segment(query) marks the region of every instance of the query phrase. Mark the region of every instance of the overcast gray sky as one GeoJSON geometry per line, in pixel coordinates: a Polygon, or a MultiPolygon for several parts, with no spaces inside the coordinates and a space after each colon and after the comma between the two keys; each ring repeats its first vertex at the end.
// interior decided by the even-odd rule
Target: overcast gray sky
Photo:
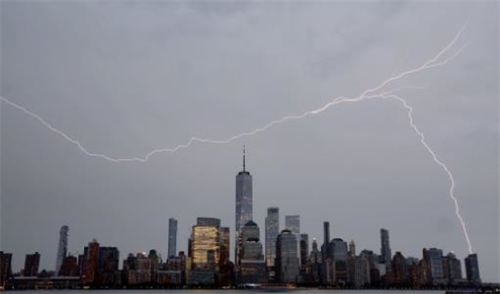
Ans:
{"type": "MultiPolygon", "coordinates": [[[[155,148],[174,147],[187,141],[192,136],[221,139],[261,126],[273,120],[321,107],[336,96],[356,96],[398,72],[421,65],[448,44],[470,16],[469,23],[453,50],[468,42],[463,52],[448,64],[407,77],[389,86],[413,85],[427,88],[402,90],[399,94],[414,107],[414,119],[432,148],[448,166],[456,179],[456,194],[486,281],[499,281],[499,179],[498,2],[465,3],[327,2],[127,2],[1,1],[1,96],[34,112],[81,143],[90,151],[116,157],[142,157],[155,148]]],[[[95,237],[102,245],[119,246],[122,260],[130,252],[145,251],[154,248],[164,255],[167,251],[167,223],[170,216],[179,219],[178,249],[185,250],[189,231],[197,216],[219,217],[234,233],[235,175],[241,168],[241,145],[247,144],[247,167],[254,176],[254,219],[263,230],[266,207],[279,206],[283,227],[285,214],[301,214],[301,230],[322,241],[322,221],[331,221],[332,236],[355,240],[358,249],[380,250],[379,228],[389,228],[393,252],[402,251],[405,256],[421,257],[422,247],[436,247],[455,252],[463,260],[468,250],[448,192],[449,180],[441,167],[435,164],[408,123],[406,110],[394,100],[373,100],[334,106],[316,116],[275,126],[268,131],[223,145],[196,143],[175,153],[156,154],[146,163],[114,163],[86,156],[73,145],[22,112],[1,102],[1,250],[14,253],[14,269],[19,271],[26,253],[40,251],[42,267],[54,268],[59,227],[66,224],[70,227],[69,252],[82,252],[85,244],[95,237]]]]}

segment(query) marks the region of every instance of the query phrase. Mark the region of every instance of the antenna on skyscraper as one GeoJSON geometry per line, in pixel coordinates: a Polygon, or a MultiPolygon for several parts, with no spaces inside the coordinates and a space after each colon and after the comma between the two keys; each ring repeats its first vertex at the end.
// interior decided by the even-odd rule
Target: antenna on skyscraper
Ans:
{"type": "Polygon", "coordinates": [[[246,153],[245,148],[245,144],[243,147],[243,172],[245,172],[246,164],[245,159],[246,153]]]}

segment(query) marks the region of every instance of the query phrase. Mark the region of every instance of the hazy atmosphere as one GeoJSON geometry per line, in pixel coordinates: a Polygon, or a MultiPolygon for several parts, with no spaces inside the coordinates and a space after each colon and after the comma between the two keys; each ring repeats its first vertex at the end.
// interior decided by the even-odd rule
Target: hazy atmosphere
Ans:
{"type": "MultiPolygon", "coordinates": [[[[338,96],[355,97],[400,72],[418,67],[441,51],[466,26],[450,54],[467,44],[449,63],[405,77],[383,89],[411,86],[398,92],[413,108],[413,119],[431,147],[452,172],[456,182],[455,192],[475,251],[478,255],[483,281],[499,282],[499,213],[499,2],[414,2],[410,3],[382,2],[192,2],[2,1],[0,5],[1,96],[28,109],[82,144],[88,151],[118,158],[143,157],[154,149],[175,147],[187,143],[192,136],[220,140],[261,127],[274,120],[319,108],[338,96]]],[[[32,117],[5,103],[1,103],[1,203],[1,250],[13,253],[13,270],[22,268],[25,253],[41,252],[41,267],[54,270],[60,226],[69,225],[69,251],[82,253],[84,246],[95,237],[103,246],[118,246],[121,260],[130,252],[156,250],[166,257],[168,217],[179,219],[177,250],[186,250],[190,229],[198,216],[217,217],[235,233],[235,176],[242,168],[242,147],[247,146],[246,168],[253,174],[253,217],[264,237],[264,222],[267,206],[279,206],[282,229],[285,215],[300,214],[302,231],[322,241],[322,221],[331,221],[332,236],[355,241],[359,251],[365,248],[380,252],[379,229],[389,229],[392,251],[421,258],[422,248],[436,247],[455,252],[461,260],[469,251],[449,193],[450,182],[445,172],[432,159],[409,124],[406,110],[397,101],[377,99],[336,105],[319,114],[273,126],[266,131],[224,144],[194,143],[188,148],[152,155],[147,162],[113,162],[89,156],[32,117]]]]}

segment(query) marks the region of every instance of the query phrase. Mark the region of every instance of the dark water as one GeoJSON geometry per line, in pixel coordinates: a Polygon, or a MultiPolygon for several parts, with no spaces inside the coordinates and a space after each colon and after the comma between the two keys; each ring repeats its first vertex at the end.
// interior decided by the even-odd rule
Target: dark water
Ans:
{"type": "Polygon", "coordinates": [[[218,293],[231,294],[254,293],[287,293],[298,294],[302,293],[315,294],[325,293],[346,294],[380,294],[384,293],[397,294],[421,294],[425,293],[430,294],[444,294],[446,291],[413,291],[391,290],[317,290],[313,289],[309,290],[303,289],[298,289],[296,290],[285,290],[281,291],[271,290],[103,290],[66,290],[38,291],[28,291],[16,292],[19,293],[33,294],[50,293],[57,293],[86,294],[96,293],[103,294],[160,294],[158,293],[167,294],[189,294],[193,293],[200,294],[206,293],[211,294],[218,293]]]}

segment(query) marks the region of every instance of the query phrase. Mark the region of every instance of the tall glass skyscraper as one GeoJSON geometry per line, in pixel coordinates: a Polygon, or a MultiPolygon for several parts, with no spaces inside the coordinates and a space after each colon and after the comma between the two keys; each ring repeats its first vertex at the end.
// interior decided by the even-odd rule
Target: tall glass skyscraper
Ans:
{"type": "Polygon", "coordinates": [[[286,216],[285,217],[285,225],[286,229],[291,231],[293,235],[294,234],[296,235],[300,234],[300,216],[298,215],[288,215],[286,216]]]}
{"type": "Polygon", "coordinates": [[[300,254],[300,216],[298,215],[289,215],[285,216],[285,229],[291,231],[292,234],[296,237],[297,241],[297,256],[299,259],[299,265],[301,265],[300,254]]]}
{"type": "Polygon", "coordinates": [[[387,273],[388,272],[392,271],[391,261],[392,257],[389,239],[389,231],[383,228],[380,230],[381,240],[381,257],[380,257],[382,262],[385,263],[387,273]]]}
{"type": "Polygon", "coordinates": [[[236,210],[235,217],[236,221],[235,232],[236,239],[235,244],[235,264],[238,266],[240,263],[242,241],[240,240],[241,230],[248,221],[252,220],[252,177],[250,173],[246,169],[246,165],[245,158],[246,160],[245,147],[243,149],[243,170],[239,172],[236,176],[236,210]]]}
{"type": "Polygon", "coordinates": [[[67,256],[68,236],[69,227],[65,225],[61,227],[59,235],[59,239],[57,255],[55,271],[55,275],[57,276],[65,257],[67,256]]]}
{"type": "Polygon", "coordinates": [[[297,239],[295,235],[289,230],[285,229],[278,236],[276,246],[277,247],[276,252],[276,275],[277,281],[284,283],[296,283],[299,273],[299,264],[297,239]]]}
{"type": "Polygon", "coordinates": [[[170,218],[169,221],[168,241],[168,258],[173,257],[171,256],[176,256],[177,252],[176,249],[177,229],[177,220],[174,218],[170,218]]]}
{"type": "Polygon", "coordinates": [[[478,259],[477,254],[469,254],[465,259],[466,274],[467,280],[468,280],[473,283],[481,283],[481,279],[480,275],[478,259]]]}
{"type": "Polygon", "coordinates": [[[275,207],[269,207],[267,210],[267,216],[265,222],[265,231],[266,253],[266,267],[273,267],[275,263],[276,253],[276,241],[279,234],[279,208],[275,207]]]}
{"type": "Polygon", "coordinates": [[[204,269],[215,270],[215,266],[219,265],[220,257],[220,244],[221,240],[220,235],[220,220],[211,218],[198,218],[198,224],[192,227],[191,244],[192,269],[204,269]],[[211,220],[210,222],[204,223],[204,220],[211,220]]]}

